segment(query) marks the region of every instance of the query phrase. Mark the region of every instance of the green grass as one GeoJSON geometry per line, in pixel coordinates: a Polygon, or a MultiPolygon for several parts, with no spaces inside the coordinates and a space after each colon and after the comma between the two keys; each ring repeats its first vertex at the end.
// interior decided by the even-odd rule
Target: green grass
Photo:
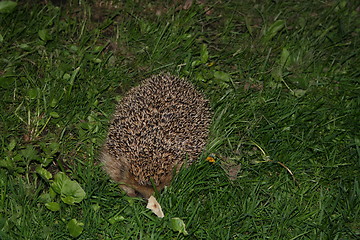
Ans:
{"type": "Polygon", "coordinates": [[[189,10],[181,10],[174,1],[144,1],[140,4],[129,1],[114,2],[105,4],[98,1],[77,3],[70,0],[60,8],[50,4],[27,4],[22,1],[10,13],[0,13],[0,132],[0,239],[72,239],[66,225],[72,218],[82,223],[83,230],[77,239],[358,239],[360,235],[360,49],[360,5],[355,1],[321,1],[317,2],[279,1],[209,1],[202,4],[193,4],[189,10]],[[209,143],[206,151],[196,164],[179,172],[170,186],[157,196],[165,212],[165,219],[159,219],[148,210],[144,200],[125,196],[101,169],[98,157],[116,101],[127,91],[145,78],[160,72],[168,72],[188,78],[209,97],[214,114],[209,143]],[[64,203],[57,194],[52,197],[50,186],[52,180],[41,174],[40,166],[53,175],[61,171],[80,184],[87,196],[74,206],[64,203]],[[172,230],[169,219],[176,217],[184,221],[188,235],[172,230]],[[51,211],[44,205],[50,201],[60,203],[60,211],[51,211]],[[209,153],[215,157],[216,163],[204,161],[209,153]]]}

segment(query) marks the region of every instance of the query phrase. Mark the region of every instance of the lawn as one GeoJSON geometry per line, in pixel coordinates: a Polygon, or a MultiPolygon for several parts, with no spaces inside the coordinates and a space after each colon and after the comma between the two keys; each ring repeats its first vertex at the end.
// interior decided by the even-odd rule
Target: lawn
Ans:
{"type": "Polygon", "coordinates": [[[232,1],[129,1],[23,1],[17,2],[0,1],[0,211],[0,239],[345,239],[360,239],[360,3],[355,0],[293,1],[266,1],[254,0],[232,1]],[[158,219],[147,207],[144,199],[127,197],[104,172],[99,161],[99,152],[106,136],[111,117],[117,102],[129,90],[151,75],[166,72],[188,79],[209,99],[213,115],[208,143],[205,151],[196,163],[176,174],[170,186],[156,196],[166,216],[158,219]]]}

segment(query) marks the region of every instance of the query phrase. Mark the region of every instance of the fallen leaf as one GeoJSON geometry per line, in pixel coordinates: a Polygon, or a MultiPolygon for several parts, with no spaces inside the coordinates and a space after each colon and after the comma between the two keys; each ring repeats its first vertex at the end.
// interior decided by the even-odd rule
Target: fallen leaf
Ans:
{"type": "Polygon", "coordinates": [[[162,210],[161,206],[158,202],[154,196],[150,196],[148,200],[147,208],[151,210],[154,214],[161,218],[165,217],[164,216],[164,214],[162,210]]]}
{"type": "Polygon", "coordinates": [[[183,6],[184,11],[185,10],[189,9],[192,5],[193,4],[193,0],[186,0],[186,1],[183,6]]]}

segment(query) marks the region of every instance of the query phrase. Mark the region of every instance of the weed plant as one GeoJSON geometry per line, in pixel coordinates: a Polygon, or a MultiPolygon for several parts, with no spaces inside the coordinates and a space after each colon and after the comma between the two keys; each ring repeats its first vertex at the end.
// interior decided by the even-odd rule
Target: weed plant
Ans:
{"type": "Polygon", "coordinates": [[[0,157],[0,239],[301,239],[356,239],[360,238],[360,43],[360,6],[357,1],[343,0],[309,1],[194,1],[189,5],[175,1],[66,1],[38,1],[0,2],[0,157]],[[197,163],[180,171],[174,178],[172,184],[157,196],[165,212],[165,218],[159,219],[147,209],[144,199],[126,197],[102,170],[98,157],[115,104],[133,86],[146,77],[165,71],[187,78],[209,98],[214,113],[209,142],[206,150],[197,163]]]}

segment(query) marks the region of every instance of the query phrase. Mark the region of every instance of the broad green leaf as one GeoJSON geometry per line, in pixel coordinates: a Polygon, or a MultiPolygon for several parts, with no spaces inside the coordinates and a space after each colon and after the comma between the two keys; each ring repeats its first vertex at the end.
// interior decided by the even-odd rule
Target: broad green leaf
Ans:
{"type": "Polygon", "coordinates": [[[3,238],[1,239],[11,239],[10,236],[6,235],[4,230],[5,230],[4,228],[9,225],[8,223],[9,219],[2,216],[0,216],[0,229],[2,229],[0,236],[1,237],[3,238]]]}
{"type": "Polygon", "coordinates": [[[59,211],[60,209],[60,204],[56,202],[47,202],[49,203],[45,203],[45,205],[49,210],[54,211],[59,211]]]}
{"type": "Polygon", "coordinates": [[[54,112],[50,112],[50,116],[54,118],[59,118],[60,116],[58,113],[53,111],[54,112]]]}
{"type": "Polygon", "coordinates": [[[51,153],[53,154],[59,151],[60,145],[59,143],[55,142],[51,142],[49,145],[50,150],[51,148],[51,153]]]}
{"type": "Polygon", "coordinates": [[[191,65],[193,67],[194,67],[198,66],[202,64],[202,61],[200,60],[194,60],[191,65]]]}
{"type": "Polygon", "coordinates": [[[45,158],[46,158],[44,161],[51,161],[51,159],[49,160],[48,159],[53,157],[54,154],[58,152],[59,152],[60,146],[60,144],[59,143],[54,141],[55,142],[49,142],[51,143],[45,142],[41,142],[38,144],[42,147],[41,148],[45,154],[45,158]]]}
{"type": "Polygon", "coordinates": [[[75,52],[79,51],[79,47],[78,47],[75,45],[71,45],[69,49],[71,51],[75,53],[75,52]]]}
{"type": "Polygon", "coordinates": [[[36,99],[38,95],[38,92],[36,88],[30,88],[27,93],[27,94],[30,99],[36,99]]]}
{"type": "Polygon", "coordinates": [[[299,89],[295,89],[294,88],[293,93],[296,97],[301,97],[305,95],[306,91],[307,90],[299,89]]]}
{"type": "Polygon", "coordinates": [[[61,172],[58,172],[54,177],[54,181],[51,185],[51,187],[56,193],[61,194],[63,187],[65,181],[71,181],[65,173],[61,172]]]}
{"type": "Polygon", "coordinates": [[[14,10],[17,5],[17,3],[13,1],[0,1],[0,13],[10,13],[14,10]]]}
{"type": "Polygon", "coordinates": [[[288,64],[289,66],[289,58],[290,54],[288,50],[286,49],[288,48],[283,48],[282,51],[280,58],[280,64],[282,68],[283,66],[283,68],[287,66],[288,64]]]}
{"type": "Polygon", "coordinates": [[[103,51],[104,47],[105,46],[95,46],[93,49],[93,50],[95,53],[99,53],[99,52],[103,51]]]}
{"type": "Polygon", "coordinates": [[[202,44],[200,54],[201,63],[205,64],[208,60],[208,55],[209,55],[208,53],[207,46],[206,44],[202,44]]]}
{"type": "Polygon", "coordinates": [[[66,72],[63,76],[64,81],[65,80],[69,80],[71,77],[71,75],[67,73],[66,72]]]}
{"type": "Polygon", "coordinates": [[[47,203],[52,201],[51,195],[48,193],[43,193],[39,196],[38,201],[42,203],[47,203]]]}
{"type": "Polygon", "coordinates": [[[77,67],[77,68],[73,70],[70,80],[70,85],[73,85],[76,77],[80,69],[80,67],[77,67]]]}
{"type": "Polygon", "coordinates": [[[11,76],[1,76],[0,79],[0,87],[4,88],[8,88],[12,85],[11,84],[15,82],[15,78],[11,76]]]}
{"type": "Polygon", "coordinates": [[[52,161],[53,163],[53,158],[49,157],[42,157],[40,161],[39,162],[43,165],[41,166],[47,167],[52,161]]]}
{"type": "Polygon", "coordinates": [[[360,139],[357,137],[355,137],[354,140],[356,146],[360,147],[360,139]]]}
{"type": "Polygon", "coordinates": [[[8,146],[8,150],[11,151],[15,148],[16,144],[16,141],[13,137],[10,141],[10,142],[8,146]]]}
{"type": "Polygon", "coordinates": [[[75,238],[79,236],[82,233],[84,224],[81,222],[79,222],[75,219],[70,220],[67,224],[67,228],[71,236],[75,238]]]}
{"type": "Polygon", "coordinates": [[[248,17],[247,18],[245,14],[244,18],[247,29],[251,36],[252,36],[253,28],[251,26],[250,21],[248,17]]]}
{"type": "Polygon", "coordinates": [[[277,81],[279,82],[283,81],[283,72],[281,67],[278,66],[274,68],[271,72],[272,77],[277,81]]]}
{"type": "Polygon", "coordinates": [[[215,71],[214,74],[215,79],[220,80],[223,82],[230,82],[231,80],[231,75],[227,73],[220,71],[215,71]]]}
{"type": "Polygon", "coordinates": [[[65,196],[66,200],[66,201],[62,200],[66,203],[71,204],[78,203],[82,201],[86,195],[85,191],[82,188],[78,182],[74,181],[65,181],[63,188],[61,191],[61,196],[65,196]],[[70,201],[67,202],[67,199],[68,200],[70,201]]]}
{"type": "Polygon", "coordinates": [[[340,1],[339,7],[341,8],[345,8],[347,4],[348,1],[344,0],[340,1]]]}
{"type": "Polygon", "coordinates": [[[5,159],[0,159],[0,166],[1,168],[5,168],[9,170],[13,170],[15,167],[14,161],[13,161],[8,157],[3,158],[5,159]]]}
{"type": "Polygon", "coordinates": [[[125,219],[123,216],[119,215],[120,216],[116,216],[112,217],[108,220],[110,224],[114,224],[118,222],[124,221],[125,219]]]}
{"type": "Polygon", "coordinates": [[[95,63],[100,63],[103,61],[99,58],[92,58],[92,61],[95,63]]]}
{"type": "Polygon", "coordinates": [[[72,196],[67,196],[63,195],[62,194],[61,199],[64,203],[71,205],[74,205],[75,203],[75,198],[72,196]]]}
{"type": "Polygon", "coordinates": [[[82,201],[86,195],[85,191],[81,188],[80,184],[75,181],[70,180],[70,178],[65,174],[61,172],[55,175],[54,180],[55,181],[51,184],[51,188],[57,193],[60,194],[61,198],[63,202],[68,204],[73,205],[82,201]]]}
{"type": "Polygon", "coordinates": [[[270,81],[266,84],[272,89],[279,89],[283,87],[283,85],[281,82],[277,82],[282,80],[281,79],[277,81],[270,81]]]}
{"type": "Polygon", "coordinates": [[[52,178],[52,174],[50,172],[43,168],[39,166],[36,168],[36,172],[43,178],[47,180],[50,180],[52,178]]]}
{"type": "Polygon", "coordinates": [[[23,157],[29,160],[34,160],[38,158],[38,153],[32,145],[27,145],[26,149],[21,150],[20,152],[23,157]]]}
{"type": "Polygon", "coordinates": [[[171,218],[169,223],[169,227],[173,230],[183,234],[184,235],[188,235],[188,233],[185,228],[185,223],[180,218],[174,217],[176,218],[171,218]]]}
{"type": "Polygon", "coordinates": [[[306,26],[306,18],[302,17],[299,17],[299,21],[298,19],[299,22],[298,23],[301,28],[305,28],[306,26]]]}
{"type": "Polygon", "coordinates": [[[32,50],[32,46],[31,48],[28,44],[24,43],[22,44],[20,44],[19,47],[24,50],[27,51],[31,51],[32,50]]]}
{"type": "Polygon", "coordinates": [[[91,207],[94,211],[97,211],[101,208],[99,204],[95,203],[97,204],[92,204],[91,207]]]}
{"type": "Polygon", "coordinates": [[[49,104],[49,106],[53,108],[58,104],[58,100],[56,98],[52,98],[49,104]]]}
{"type": "Polygon", "coordinates": [[[277,33],[283,29],[285,25],[285,21],[283,20],[277,20],[268,28],[265,34],[264,39],[267,41],[271,40],[277,33]]]}
{"type": "Polygon", "coordinates": [[[202,74],[200,73],[196,73],[196,77],[195,77],[197,81],[206,82],[206,80],[202,74]]]}
{"type": "Polygon", "coordinates": [[[49,30],[43,29],[38,31],[39,38],[45,42],[50,41],[48,40],[52,40],[52,38],[48,31],[49,30]]]}
{"type": "Polygon", "coordinates": [[[49,194],[51,199],[56,199],[54,198],[58,195],[57,194],[53,189],[52,186],[49,190],[49,194]]]}

